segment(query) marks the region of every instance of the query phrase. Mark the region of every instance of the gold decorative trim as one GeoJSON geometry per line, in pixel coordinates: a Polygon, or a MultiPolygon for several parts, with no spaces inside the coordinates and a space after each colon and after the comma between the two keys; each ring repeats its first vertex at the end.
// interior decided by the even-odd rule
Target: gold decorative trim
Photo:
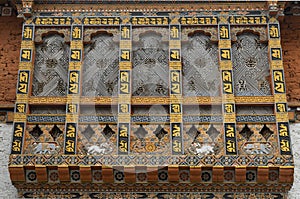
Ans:
{"type": "Polygon", "coordinates": [[[273,96],[248,96],[250,97],[246,96],[236,96],[235,99],[236,104],[245,104],[260,103],[262,104],[267,103],[269,104],[274,103],[274,99],[273,96]]]}
{"type": "MultiPolygon", "coordinates": [[[[133,96],[131,99],[131,104],[134,105],[162,104],[166,105],[169,104],[171,99],[168,97],[137,97],[133,96]]],[[[218,96],[219,97],[186,97],[182,96],[182,102],[187,105],[192,104],[200,104],[204,105],[213,104],[220,104],[223,102],[222,97],[218,96]]],[[[255,103],[274,103],[274,99],[273,96],[237,96],[233,98],[237,104],[241,104],[248,103],[248,104],[255,103]]],[[[117,104],[118,100],[118,97],[110,97],[104,96],[106,97],[80,97],[80,104],[93,104],[104,105],[117,104]]],[[[67,97],[30,97],[28,100],[29,104],[65,104],[67,101],[67,97]]],[[[275,95],[275,98],[281,99],[276,101],[282,101],[282,99],[285,99],[285,95],[281,96],[275,95]]],[[[19,96],[18,101],[22,99],[26,102],[26,97],[21,97],[20,95],[16,95],[19,96]]],[[[174,98],[178,100],[180,99],[174,98]]]]}
{"type": "Polygon", "coordinates": [[[80,100],[81,105],[82,104],[91,105],[99,104],[97,105],[106,105],[117,104],[118,100],[118,98],[116,97],[84,97],[80,98],[80,100]]]}
{"type": "Polygon", "coordinates": [[[284,122],[289,121],[288,113],[277,113],[276,116],[276,121],[279,122],[284,122]]]}
{"type": "Polygon", "coordinates": [[[31,104],[65,104],[67,101],[67,97],[31,97],[28,99],[28,103],[31,104]]]}
{"type": "Polygon", "coordinates": [[[281,45],[280,41],[281,43],[280,39],[270,39],[269,42],[269,46],[272,47],[280,47],[281,45]]]}
{"type": "Polygon", "coordinates": [[[176,11],[194,11],[198,10],[211,11],[211,12],[217,9],[220,10],[245,10],[245,15],[247,12],[246,10],[268,10],[269,8],[265,2],[257,2],[253,3],[249,2],[247,3],[223,2],[218,3],[214,6],[205,2],[201,3],[197,2],[193,3],[182,3],[170,4],[166,3],[152,4],[147,4],[147,8],[144,3],[127,3],[125,4],[117,4],[119,3],[111,4],[35,4],[33,10],[41,12],[42,11],[46,11],[53,10],[54,12],[58,11],[62,12],[63,11],[71,11],[81,12],[84,10],[88,11],[93,10],[95,13],[96,11],[105,13],[117,10],[122,10],[123,12],[127,12],[138,11],[142,10],[145,12],[151,12],[152,10],[163,11],[170,11],[170,12],[174,11],[174,6],[176,9],[176,11]]]}
{"type": "Polygon", "coordinates": [[[286,98],[286,94],[274,94],[274,98],[275,102],[287,102],[286,98]]]}

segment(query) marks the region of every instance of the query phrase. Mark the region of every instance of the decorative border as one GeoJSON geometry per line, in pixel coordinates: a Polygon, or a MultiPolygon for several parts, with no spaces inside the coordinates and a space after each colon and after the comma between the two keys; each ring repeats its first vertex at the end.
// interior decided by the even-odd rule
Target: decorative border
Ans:
{"type": "Polygon", "coordinates": [[[82,155],[53,155],[49,156],[41,155],[10,155],[10,166],[16,166],[21,165],[25,166],[36,165],[52,165],[56,166],[61,165],[74,165],[81,166],[88,165],[93,166],[102,165],[113,166],[136,165],[151,165],[155,166],[166,165],[197,166],[267,166],[270,164],[273,166],[293,166],[293,157],[290,155],[283,156],[277,155],[267,156],[255,155],[251,156],[247,155],[231,156],[217,156],[213,155],[197,156],[176,155],[168,156],[139,155],[100,155],[96,156],[82,155]]]}

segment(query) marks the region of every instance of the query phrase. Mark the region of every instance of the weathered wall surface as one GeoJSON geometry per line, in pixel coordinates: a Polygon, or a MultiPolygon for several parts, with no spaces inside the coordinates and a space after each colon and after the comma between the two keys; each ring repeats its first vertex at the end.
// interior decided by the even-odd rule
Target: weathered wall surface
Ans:
{"type": "Polygon", "coordinates": [[[10,124],[0,124],[0,198],[5,198],[12,199],[17,198],[17,191],[11,182],[8,170],[8,163],[11,145],[12,131],[12,125],[10,124]]]}
{"type": "Polygon", "coordinates": [[[0,105],[13,105],[15,100],[15,90],[17,81],[17,77],[19,58],[20,48],[21,44],[22,26],[23,19],[21,19],[14,17],[0,17],[0,39],[1,37],[0,46],[0,101],[0,105]]]}
{"type": "Polygon", "coordinates": [[[300,16],[284,16],[284,20],[281,24],[281,41],[283,52],[283,60],[284,65],[287,93],[288,101],[292,104],[300,104],[300,16]]]}
{"type": "Polygon", "coordinates": [[[294,174],[294,183],[292,188],[289,193],[289,199],[299,199],[300,195],[300,154],[300,124],[298,123],[296,124],[292,124],[290,125],[291,133],[291,137],[292,147],[294,158],[295,167],[294,174]]]}

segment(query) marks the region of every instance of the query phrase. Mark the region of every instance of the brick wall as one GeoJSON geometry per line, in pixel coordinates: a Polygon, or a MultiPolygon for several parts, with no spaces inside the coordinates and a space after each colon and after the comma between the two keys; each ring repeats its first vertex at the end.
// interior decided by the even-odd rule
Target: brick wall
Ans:
{"type": "Polygon", "coordinates": [[[0,39],[1,37],[0,46],[0,106],[6,105],[13,105],[15,100],[15,91],[17,80],[17,76],[19,57],[21,43],[22,25],[23,20],[15,17],[0,17],[0,39]]]}
{"type": "Polygon", "coordinates": [[[289,105],[295,105],[300,104],[300,16],[285,16],[283,21],[281,24],[281,40],[283,51],[283,60],[285,72],[286,86],[287,90],[287,94],[289,105]]]}

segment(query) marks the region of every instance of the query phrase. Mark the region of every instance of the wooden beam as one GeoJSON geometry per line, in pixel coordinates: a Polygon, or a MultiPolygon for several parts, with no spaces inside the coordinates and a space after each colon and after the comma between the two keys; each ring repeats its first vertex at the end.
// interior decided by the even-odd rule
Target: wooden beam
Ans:
{"type": "Polygon", "coordinates": [[[267,166],[259,166],[257,169],[257,182],[260,183],[267,183],[269,178],[269,167],[267,166]]]}
{"type": "Polygon", "coordinates": [[[47,167],[43,165],[37,165],[36,164],[35,169],[37,176],[37,181],[40,182],[47,182],[48,180],[48,176],[47,167]]]}
{"type": "Polygon", "coordinates": [[[103,166],[102,168],[102,172],[103,182],[108,183],[113,183],[114,181],[114,177],[113,168],[107,166],[103,166]]]}
{"type": "Polygon", "coordinates": [[[92,182],[92,174],[91,167],[89,166],[80,166],[79,168],[80,174],[81,183],[82,182],[92,182]]]}
{"type": "Polygon", "coordinates": [[[214,166],[212,169],[212,181],[215,182],[223,182],[224,180],[224,167],[222,166],[214,166]]]}
{"type": "Polygon", "coordinates": [[[239,166],[235,167],[235,181],[238,182],[246,182],[246,166],[239,166]]]}
{"type": "Polygon", "coordinates": [[[294,179],[294,167],[292,166],[281,166],[279,169],[279,182],[282,183],[292,183],[294,179]]]}
{"type": "Polygon", "coordinates": [[[25,177],[25,171],[23,166],[9,166],[8,170],[9,168],[10,177],[12,182],[25,182],[26,178],[25,177]]]}
{"type": "Polygon", "coordinates": [[[169,166],[168,167],[168,176],[169,182],[179,182],[179,167],[176,165],[171,165],[169,166]]]}
{"type": "Polygon", "coordinates": [[[70,176],[69,167],[66,165],[60,165],[59,167],[58,165],[58,170],[59,178],[61,182],[70,182],[70,176]]]}
{"type": "Polygon", "coordinates": [[[201,166],[190,166],[190,179],[191,183],[197,183],[201,182],[201,170],[202,170],[201,166]]]}
{"type": "Polygon", "coordinates": [[[136,181],[136,170],[134,166],[129,166],[131,167],[124,167],[124,171],[125,181],[127,183],[135,183],[136,181]]]}

